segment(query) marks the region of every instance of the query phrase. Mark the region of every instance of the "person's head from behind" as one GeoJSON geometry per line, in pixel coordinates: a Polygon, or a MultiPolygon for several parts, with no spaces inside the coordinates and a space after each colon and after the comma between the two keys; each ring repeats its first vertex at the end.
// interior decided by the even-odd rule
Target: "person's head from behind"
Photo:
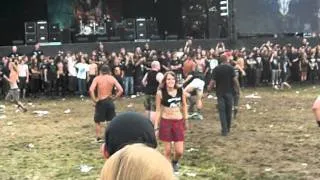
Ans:
{"type": "Polygon", "coordinates": [[[103,75],[110,74],[110,69],[108,65],[104,64],[103,64],[100,69],[100,73],[103,75]]]}
{"type": "Polygon", "coordinates": [[[116,152],[125,146],[130,144],[137,143],[141,143],[153,148],[157,148],[157,141],[155,136],[154,127],[152,123],[149,119],[142,115],[138,113],[132,112],[127,112],[119,115],[112,119],[106,130],[105,135],[105,144],[103,144],[101,150],[103,154],[106,159],[113,155],[116,152]]]}
{"type": "Polygon", "coordinates": [[[128,145],[123,148],[117,152],[106,161],[103,168],[101,172],[101,180],[163,180],[173,180],[174,178],[171,163],[158,151],[143,144],[138,143],[136,144],[128,145]]]}
{"type": "Polygon", "coordinates": [[[226,54],[222,54],[220,57],[221,62],[224,63],[229,63],[229,59],[227,55],[226,54]]]}

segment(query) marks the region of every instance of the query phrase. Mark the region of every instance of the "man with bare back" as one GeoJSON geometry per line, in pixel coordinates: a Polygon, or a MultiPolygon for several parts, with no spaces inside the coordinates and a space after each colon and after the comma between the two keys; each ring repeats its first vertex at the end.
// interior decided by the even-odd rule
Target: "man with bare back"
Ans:
{"type": "Polygon", "coordinates": [[[116,114],[115,110],[115,106],[113,102],[114,100],[122,95],[123,91],[123,89],[117,80],[111,75],[109,74],[111,73],[110,69],[108,65],[102,65],[100,71],[100,75],[94,78],[94,79],[89,90],[91,98],[95,104],[95,112],[94,119],[96,126],[96,139],[99,143],[102,139],[101,138],[101,128],[102,128],[100,123],[106,121],[111,121],[116,114]],[[115,96],[112,96],[112,91],[114,87],[116,88],[117,92],[115,96]],[[95,93],[95,92],[97,89],[97,97],[95,93]]]}

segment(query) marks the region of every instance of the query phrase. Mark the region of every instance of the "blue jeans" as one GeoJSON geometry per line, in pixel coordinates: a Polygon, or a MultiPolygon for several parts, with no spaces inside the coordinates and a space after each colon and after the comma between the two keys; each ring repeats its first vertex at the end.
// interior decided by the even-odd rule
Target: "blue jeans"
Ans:
{"type": "Polygon", "coordinates": [[[78,82],[79,94],[85,96],[87,92],[86,83],[86,79],[79,79],[78,77],[78,82]]]}
{"type": "Polygon", "coordinates": [[[135,94],[134,93],[134,80],[133,76],[125,76],[124,78],[125,94],[126,96],[131,95],[135,94]]]}
{"type": "Polygon", "coordinates": [[[219,114],[222,130],[222,135],[227,135],[230,130],[232,117],[233,98],[233,97],[232,93],[225,93],[225,94],[217,96],[218,100],[218,106],[219,114]]]}

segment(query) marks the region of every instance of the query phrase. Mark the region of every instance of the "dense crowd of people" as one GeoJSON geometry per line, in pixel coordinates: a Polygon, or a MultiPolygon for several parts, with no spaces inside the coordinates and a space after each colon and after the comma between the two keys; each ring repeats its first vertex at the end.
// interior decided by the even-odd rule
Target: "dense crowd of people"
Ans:
{"type": "MultiPolygon", "coordinates": [[[[98,73],[99,67],[103,64],[108,64],[111,68],[112,73],[119,82],[123,88],[125,96],[136,95],[141,95],[144,91],[144,87],[142,81],[144,76],[151,68],[151,62],[155,60],[159,61],[161,65],[160,70],[163,73],[170,70],[176,73],[179,83],[182,83],[194,69],[195,65],[199,65],[197,70],[203,74],[203,79],[207,88],[213,70],[219,63],[219,56],[226,51],[223,43],[219,43],[216,48],[206,49],[199,47],[193,47],[192,41],[188,40],[185,47],[172,51],[158,51],[151,48],[147,43],[144,48],[139,47],[135,48],[134,52],[129,52],[125,49],[121,47],[120,52],[107,52],[101,43],[97,50],[93,50],[91,54],[87,54],[80,52],[60,52],[54,57],[45,56],[37,43],[32,53],[30,54],[21,55],[16,47],[13,47],[11,53],[7,57],[3,57],[0,66],[0,71],[1,77],[8,74],[9,62],[14,62],[18,69],[20,94],[22,98],[31,97],[37,97],[41,95],[52,96],[78,95],[82,97],[87,95],[88,89],[93,79],[98,73]]],[[[233,64],[239,74],[239,79],[241,87],[250,86],[255,87],[264,84],[270,84],[277,88],[290,87],[288,80],[299,81],[302,83],[309,79],[313,84],[320,75],[320,46],[311,47],[305,39],[300,47],[295,47],[291,45],[282,46],[268,42],[259,47],[248,50],[244,48],[237,50],[228,50],[233,56],[233,64]]],[[[2,98],[6,95],[9,89],[8,83],[4,78],[0,78],[0,85],[2,98]]]]}

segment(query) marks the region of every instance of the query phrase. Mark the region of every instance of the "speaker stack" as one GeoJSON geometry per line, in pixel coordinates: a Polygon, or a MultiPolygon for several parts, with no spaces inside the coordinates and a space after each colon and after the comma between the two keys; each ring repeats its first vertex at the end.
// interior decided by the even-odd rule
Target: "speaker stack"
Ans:
{"type": "Polygon", "coordinates": [[[60,42],[62,41],[60,27],[59,28],[59,24],[56,23],[54,24],[50,24],[49,27],[49,42],[60,42]]]}
{"type": "Polygon", "coordinates": [[[131,18],[127,19],[124,20],[123,39],[125,40],[130,41],[131,41],[135,39],[136,37],[136,24],[135,19],[131,18]]]}
{"type": "Polygon", "coordinates": [[[154,19],[151,19],[147,20],[147,37],[151,40],[160,40],[160,38],[158,28],[158,24],[156,20],[154,19]]]}
{"type": "Polygon", "coordinates": [[[34,22],[25,22],[25,44],[35,44],[37,41],[36,27],[36,23],[34,22]]]}
{"type": "Polygon", "coordinates": [[[48,25],[47,21],[39,21],[35,24],[37,24],[37,41],[40,43],[44,43],[48,42],[48,25]]]}
{"type": "Polygon", "coordinates": [[[147,39],[147,23],[146,19],[142,18],[138,18],[140,19],[136,19],[136,39],[147,39]]]}

